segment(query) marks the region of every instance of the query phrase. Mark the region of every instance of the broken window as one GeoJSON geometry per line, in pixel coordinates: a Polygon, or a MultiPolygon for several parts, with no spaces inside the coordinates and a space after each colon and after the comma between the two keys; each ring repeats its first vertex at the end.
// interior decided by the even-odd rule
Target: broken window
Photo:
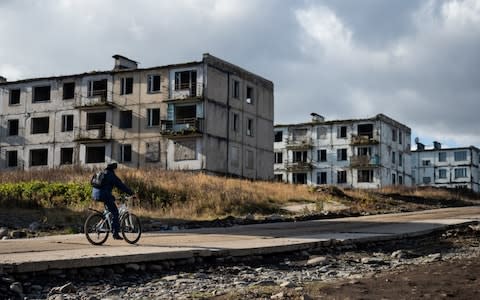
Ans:
{"type": "Polygon", "coordinates": [[[274,142],[282,142],[283,138],[283,131],[275,131],[275,137],[274,142]]]}
{"type": "Polygon", "coordinates": [[[463,178],[467,177],[467,169],[465,168],[458,168],[454,169],[454,174],[455,178],[463,178]]]}
{"type": "Polygon", "coordinates": [[[160,144],[157,142],[149,142],[151,143],[146,143],[146,149],[145,158],[146,162],[158,162],[160,159],[160,144]]]}
{"type": "Polygon", "coordinates": [[[62,115],[62,124],[61,131],[64,132],[73,131],[73,122],[74,116],[72,115],[62,115]]]}
{"type": "Polygon", "coordinates": [[[337,171],[337,183],[347,183],[347,172],[345,171],[337,171]]]}
{"type": "Polygon", "coordinates": [[[10,93],[9,101],[9,105],[15,105],[20,104],[20,96],[21,94],[20,89],[12,89],[8,92],[10,93]]]}
{"type": "Polygon", "coordinates": [[[34,150],[30,150],[30,166],[41,166],[48,165],[48,149],[32,149],[34,150]]]}
{"type": "Polygon", "coordinates": [[[447,177],[447,170],[445,169],[439,169],[439,178],[442,179],[446,179],[447,177]]]}
{"type": "Polygon", "coordinates": [[[10,119],[12,120],[8,120],[8,135],[11,136],[17,136],[19,132],[19,120],[17,119],[10,119]]]}
{"type": "Polygon", "coordinates": [[[40,102],[49,101],[50,99],[51,88],[50,85],[46,85],[48,86],[38,86],[33,88],[33,102],[40,102]]]}
{"type": "Polygon", "coordinates": [[[444,162],[446,161],[447,153],[445,152],[439,152],[438,154],[438,158],[439,162],[444,162]]]}
{"type": "Polygon", "coordinates": [[[160,92],[161,82],[160,78],[161,79],[160,75],[148,75],[147,83],[148,81],[147,89],[148,93],[153,93],[160,92]]]}
{"type": "Polygon", "coordinates": [[[131,162],[132,160],[132,146],[129,144],[123,144],[121,145],[120,146],[120,162],[131,162]]]}
{"type": "Polygon", "coordinates": [[[196,146],[196,140],[189,140],[187,141],[178,141],[175,143],[174,156],[174,160],[176,161],[191,160],[195,160],[197,151],[196,146]]]}
{"type": "Polygon", "coordinates": [[[249,87],[248,85],[246,92],[246,102],[249,104],[253,104],[254,102],[254,91],[253,87],[249,87]]]}
{"type": "Polygon", "coordinates": [[[463,161],[467,160],[467,151],[455,151],[454,154],[454,160],[457,161],[463,161]]]}
{"type": "Polygon", "coordinates": [[[235,113],[233,113],[233,131],[237,132],[239,128],[238,129],[239,118],[239,114],[235,113]]]}
{"type": "Polygon", "coordinates": [[[293,162],[307,162],[307,151],[293,151],[293,162]]]}
{"type": "Polygon", "coordinates": [[[283,163],[283,153],[281,152],[276,152],[274,153],[275,157],[275,161],[273,161],[277,164],[279,164],[283,163]]]}
{"type": "Polygon", "coordinates": [[[107,96],[107,79],[104,79],[100,80],[93,80],[89,81],[88,88],[88,94],[87,92],[88,97],[100,97],[105,100],[106,100],[107,96]]]}
{"type": "Polygon", "coordinates": [[[60,164],[63,165],[69,165],[73,164],[73,148],[69,147],[65,148],[61,148],[60,151],[60,164]]]}
{"type": "Polygon", "coordinates": [[[123,77],[125,78],[121,78],[120,93],[121,95],[132,94],[133,90],[133,77],[123,77]]]}
{"type": "Polygon", "coordinates": [[[239,99],[240,97],[239,93],[240,91],[240,82],[236,80],[234,80],[233,83],[233,98],[239,99]]]}
{"type": "Polygon", "coordinates": [[[105,162],[105,146],[87,146],[86,149],[86,163],[101,163],[105,162]]]}
{"type": "Polygon", "coordinates": [[[245,162],[247,170],[248,169],[253,169],[254,167],[254,155],[253,151],[249,150],[246,150],[246,162],[245,162]]]}
{"type": "Polygon", "coordinates": [[[194,70],[191,70],[187,71],[175,72],[175,90],[190,90],[190,96],[195,97],[196,95],[196,90],[197,72],[194,70]]]}
{"type": "Polygon", "coordinates": [[[132,128],[132,111],[130,110],[126,111],[120,111],[120,117],[119,124],[119,128],[125,129],[132,128]]]}
{"type": "Polygon", "coordinates": [[[326,162],[327,160],[327,150],[325,149],[319,149],[321,150],[317,150],[317,161],[322,162],[326,162]]]}
{"type": "Polygon", "coordinates": [[[154,108],[150,109],[147,109],[147,126],[150,127],[159,126],[160,124],[160,109],[158,108],[154,108]]]}
{"type": "Polygon", "coordinates": [[[347,127],[345,126],[339,126],[337,129],[337,137],[340,138],[347,138],[347,127]]]}
{"type": "Polygon", "coordinates": [[[63,100],[74,99],[75,97],[75,82],[68,82],[63,84],[63,100]]]}
{"type": "Polygon", "coordinates": [[[106,112],[90,112],[92,113],[87,113],[87,130],[99,129],[103,129],[105,128],[106,118],[106,112]]]}
{"type": "Polygon", "coordinates": [[[253,119],[247,118],[247,128],[246,135],[249,136],[253,136],[254,133],[253,132],[254,128],[253,130],[253,119]]]}
{"type": "Polygon", "coordinates": [[[317,172],[317,184],[327,184],[327,172],[317,172]]]}
{"type": "Polygon", "coordinates": [[[38,118],[32,118],[31,121],[31,134],[45,134],[49,132],[49,117],[40,117],[38,118]]]}
{"type": "Polygon", "coordinates": [[[307,174],[305,173],[293,173],[292,176],[292,180],[294,184],[307,184],[307,174]]]}
{"type": "Polygon", "coordinates": [[[358,170],[358,182],[373,182],[373,170],[358,170]]]}
{"type": "Polygon", "coordinates": [[[300,129],[294,129],[293,132],[293,141],[306,141],[308,133],[308,129],[304,128],[300,129]]]}
{"type": "Polygon", "coordinates": [[[373,138],[373,124],[359,124],[357,127],[358,135],[361,136],[368,136],[369,138],[373,138]]]}
{"type": "Polygon", "coordinates": [[[18,154],[16,150],[12,150],[14,151],[8,151],[6,152],[7,160],[7,167],[17,167],[18,165],[18,154]]]}
{"type": "Polygon", "coordinates": [[[347,159],[347,149],[345,148],[341,148],[343,149],[337,149],[337,161],[346,161],[347,159]]]}

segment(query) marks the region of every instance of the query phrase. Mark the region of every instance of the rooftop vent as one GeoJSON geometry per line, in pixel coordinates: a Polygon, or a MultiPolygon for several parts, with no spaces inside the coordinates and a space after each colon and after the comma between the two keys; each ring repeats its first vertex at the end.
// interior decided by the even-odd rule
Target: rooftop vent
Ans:
{"type": "Polygon", "coordinates": [[[324,122],[325,118],[322,116],[316,113],[312,113],[310,114],[312,117],[312,122],[324,122]]]}
{"type": "Polygon", "coordinates": [[[0,83],[2,83],[7,82],[7,78],[6,78],[2,76],[0,76],[0,83]]]}
{"type": "Polygon", "coordinates": [[[440,150],[441,148],[441,143],[436,141],[434,141],[433,144],[434,149],[436,150],[440,150]]]}
{"type": "Polygon", "coordinates": [[[415,140],[415,142],[417,146],[417,151],[421,151],[425,150],[425,146],[424,144],[420,142],[418,137],[416,137],[415,140]]]}
{"type": "Polygon", "coordinates": [[[121,55],[116,54],[116,55],[111,56],[113,57],[115,61],[114,70],[134,69],[137,69],[138,65],[138,62],[135,61],[121,55]]]}

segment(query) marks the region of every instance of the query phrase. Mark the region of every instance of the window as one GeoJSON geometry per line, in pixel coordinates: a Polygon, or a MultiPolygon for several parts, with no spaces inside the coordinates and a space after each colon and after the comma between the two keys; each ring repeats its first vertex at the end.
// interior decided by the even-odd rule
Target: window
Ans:
{"type": "Polygon", "coordinates": [[[236,80],[234,80],[233,83],[233,98],[239,99],[240,97],[240,93],[239,95],[240,89],[240,82],[236,80]]]}
{"type": "Polygon", "coordinates": [[[73,164],[73,148],[61,148],[60,153],[60,164],[63,165],[68,165],[73,164]]]}
{"type": "Polygon", "coordinates": [[[396,183],[396,174],[392,174],[392,184],[395,185],[396,183]]]}
{"type": "Polygon", "coordinates": [[[51,88],[48,84],[48,86],[38,86],[33,88],[33,102],[43,102],[48,101],[50,100],[50,96],[51,88]]]}
{"type": "Polygon", "coordinates": [[[148,93],[153,93],[160,92],[161,80],[160,75],[148,75],[148,84],[147,89],[148,93]]]}
{"type": "Polygon", "coordinates": [[[100,80],[95,80],[89,81],[87,96],[90,97],[100,97],[105,100],[106,100],[107,96],[107,79],[104,79],[100,80]]]}
{"type": "Polygon", "coordinates": [[[293,151],[293,162],[307,162],[307,151],[293,151]]]}
{"type": "Polygon", "coordinates": [[[103,146],[88,146],[90,147],[86,147],[86,163],[101,163],[105,162],[105,147],[103,146]]]}
{"type": "Polygon", "coordinates": [[[345,126],[339,126],[337,130],[337,138],[347,138],[347,127],[345,126]]]}
{"type": "Polygon", "coordinates": [[[447,170],[445,169],[439,169],[439,178],[442,179],[446,179],[447,177],[447,170]]]}
{"type": "Polygon", "coordinates": [[[454,174],[455,178],[463,178],[467,177],[467,169],[465,168],[457,168],[454,170],[454,174]]]}
{"type": "Polygon", "coordinates": [[[48,149],[37,149],[33,150],[30,150],[30,166],[43,166],[48,165],[48,149]]]}
{"type": "Polygon", "coordinates": [[[253,119],[248,118],[247,121],[247,128],[246,135],[249,136],[253,136],[253,119]]]}
{"type": "Polygon", "coordinates": [[[196,94],[196,80],[197,74],[195,70],[191,70],[187,71],[175,72],[175,90],[190,90],[190,96],[195,98],[196,94]]]}
{"type": "Polygon", "coordinates": [[[317,130],[317,138],[320,139],[326,139],[327,137],[327,127],[318,127],[317,130]]]}
{"type": "Polygon", "coordinates": [[[121,95],[132,94],[133,90],[133,77],[124,77],[126,78],[121,78],[120,93],[121,95]]]}
{"type": "Polygon", "coordinates": [[[87,113],[87,130],[101,129],[105,129],[106,117],[106,112],[90,112],[92,113],[87,113]]]}
{"type": "Polygon", "coordinates": [[[347,172],[345,171],[337,171],[337,183],[347,183],[347,172]]]}
{"type": "Polygon", "coordinates": [[[430,164],[430,160],[422,160],[422,166],[429,166],[430,164]]]}
{"type": "Polygon", "coordinates": [[[327,184],[327,172],[318,172],[317,175],[317,184],[327,184]]]}
{"type": "Polygon", "coordinates": [[[399,134],[398,139],[399,144],[402,144],[403,138],[402,133],[399,129],[398,136],[399,134]]]}
{"type": "Polygon", "coordinates": [[[447,154],[446,152],[439,152],[438,154],[438,158],[439,162],[446,162],[446,158],[447,154]]]}
{"type": "Polygon", "coordinates": [[[326,162],[327,160],[327,150],[325,149],[319,149],[321,150],[317,150],[317,160],[320,162],[326,162]]]}
{"type": "Polygon", "coordinates": [[[72,115],[62,115],[62,125],[61,130],[62,132],[73,131],[73,122],[74,116],[72,115]]]}
{"type": "Polygon", "coordinates": [[[307,174],[305,173],[293,173],[292,176],[292,180],[294,184],[306,184],[307,182],[307,174]]]}
{"type": "Polygon", "coordinates": [[[373,170],[358,170],[358,182],[365,183],[373,182],[373,170]]]}
{"type": "Polygon", "coordinates": [[[20,104],[20,96],[21,94],[20,89],[12,89],[8,92],[10,93],[9,101],[9,105],[15,105],[20,104]]]}
{"type": "Polygon", "coordinates": [[[429,184],[431,182],[431,178],[429,177],[423,177],[423,184],[429,184]]]}
{"type": "Polygon", "coordinates": [[[6,152],[7,158],[7,167],[17,167],[18,165],[18,156],[17,151],[8,151],[6,152]]]}
{"type": "Polygon", "coordinates": [[[132,128],[132,111],[130,110],[126,111],[120,111],[120,117],[119,124],[119,128],[125,129],[132,128]]]}
{"type": "Polygon", "coordinates": [[[396,129],[392,129],[392,141],[396,141],[397,139],[397,130],[396,129]]]}
{"type": "Polygon", "coordinates": [[[280,164],[283,163],[283,153],[281,152],[275,152],[275,162],[276,164],[280,164]]]}
{"type": "Polygon", "coordinates": [[[400,183],[398,184],[403,185],[403,176],[401,175],[398,176],[399,182],[400,183]]]}
{"type": "Polygon", "coordinates": [[[347,159],[347,149],[345,148],[341,149],[337,149],[337,161],[346,161],[347,159]]]}
{"type": "Polygon", "coordinates": [[[396,162],[396,153],[394,152],[392,152],[392,164],[395,164],[396,162]]]}
{"type": "Polygon", "coordinates": [[[371,154],[371,147],[359,147],[357,150],[357,155],[362,156],[370,156],[371,154]]]}
{"type": "Polygon", "coordinates": [[[254,155],[253,151],[249,150],[246,150],[246,168],[249,169],[253,169],[254,167],[254,155]]]}
{"type": "Polygon", "coordinates": [[[75,82],[69,82],[63,84],[63,100],[74,99],[75,95],[75,82]]]}
{"type": "Polygon", "coordinates": [[[123,144],[121,145],[120,146],[120,162],[131,162],[132,160],[132,148],[130,144],[123,144]]]}
{"type": "Polygon", "coordinates": [[[359,124],[357,127],[358,136],[366,136],[370,138],[373,138],[373,124],[359,124]]]}
{"type": "Polygon", "coordinates": [[[237,132],[239,128],[238,129],[239,119],[239,114],[235,113],[233,113],[233,131],[237,132]]]}
{"type": "Polygon", "coordinates": [[[282,142],[283,138],[283,131],[275,131],[275,137],[274,141],[277,142],[282,142]]]}
{"type": "Polygon", "coordinates": [[[455,151],[454,154],[454,160],[457,161],[463,161],[467,160],[467,151],[455,151]]]}
{"type": "Polygon", "coordinates": [[[45,134],[49,132],[49,117],[40,117],[38,118],[32,118],[31,121],[31,134],[45,134]]]}
{"type": "Polygon", "coordinates": [[[253,104],[254,102],[254,89],[251,87],[247,87],[246,94],[246,102],[249,104],[253,104]]]}
{"type": "Polygon", "coordinates": [[[399,166],[403,166],[403,154],[401,153],[399,153],[399,157],[398,160],[399,166]]]}
{"type": "Polygon", "coordinates": [[[11,136],[17,136],[19,132],[19,120],[17,119],[11,119],[13,120],[8,120],[8,135],[11,136]]]}
{"type": "Polygon", "coordinates": [[[274,174],[274,180],[277,182],[283,182],[283,174],[274,174]]]}
{"type": "Polygon", "coordinates": [[[147,109],[147,126],[150,127],[159,126],[160,124],[160,109],[158,108],[155,108],[151,109],[147,109]]]}

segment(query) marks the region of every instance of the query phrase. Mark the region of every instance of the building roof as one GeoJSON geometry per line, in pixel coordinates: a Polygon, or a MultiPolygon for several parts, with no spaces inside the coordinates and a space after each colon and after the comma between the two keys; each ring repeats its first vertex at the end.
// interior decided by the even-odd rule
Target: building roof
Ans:
{"type": "Polygon", "coordinates": [[[476,147],[471,145],[472,146],[458,147],[445,148],[435,149],[431,148],[422,150],[415,149],[417,150],[411,150],[412,154],[414,152],[418,153],[427,152],[433,152],[450,151],[467,150],[472,149],[478,152],[480,152],[480,149],[476,147]]]}

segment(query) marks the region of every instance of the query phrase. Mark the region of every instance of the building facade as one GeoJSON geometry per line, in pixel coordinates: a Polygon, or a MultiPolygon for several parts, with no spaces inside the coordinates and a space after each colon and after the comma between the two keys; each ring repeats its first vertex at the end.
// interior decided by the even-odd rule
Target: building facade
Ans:
{"type": "Polygon", "coordinates": [[[373,118],[361,119],[325,121],[323,117],[312,113],[312,121],[307,123],[283,125],[275,125],[274,157],[275,156],[274,172],[276,180],[292,183],[315,185],[321,185],[326,184],[357,188],[377,188],[392,185],[404,185],[408,186],[412,185],[410,147],[411,132],[410,128],[380,113],[373,118]]]}
{"type": "Polygon", "coordinates": [[[480,168],[479,170],[480,149],[473,146],[456,148],[448,148],[442,149],[441,144],[435,141],[433,149],[426,149],[422,143],[417,143],[417,150],[412,151],[412,173],[415,185],[420,186],[431,186],[451,188],[465,188],[470,189],[476,192],[480,192],[479,184],[480,168]]]}
{"type": "Polygon", "coordinates": [[[0,169],[60,168],[66,166],[102,167],[108,161],[118,161],[120,166],[137,168],[150,167],[173,170],[195,170],[254,179],[270,179],[274,176],[271,161],[273,161],[273,86],[272,82],[209,54],[204,54],[202,61],[140,69],[135,61],[119,55],[113,56],[115,63],[114,70],[73,75],[30,79],[9,82],[0,77],[0,138],[0,169]]]}

